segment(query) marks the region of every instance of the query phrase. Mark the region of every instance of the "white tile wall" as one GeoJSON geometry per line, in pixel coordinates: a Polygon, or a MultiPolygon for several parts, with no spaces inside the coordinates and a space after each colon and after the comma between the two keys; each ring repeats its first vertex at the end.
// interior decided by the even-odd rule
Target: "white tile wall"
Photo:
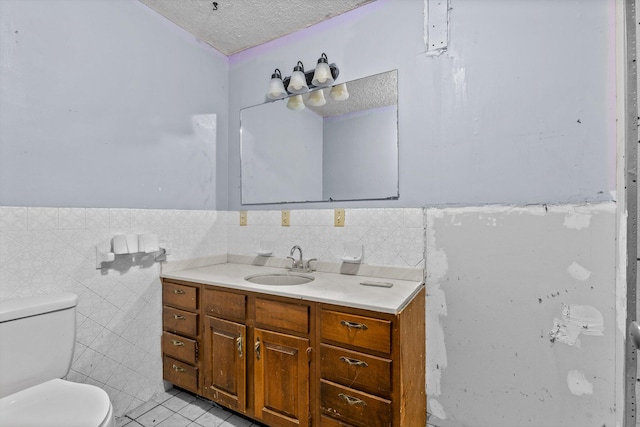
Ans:
{"type": "Polygon", "coordinates": [[[305,257],[338,262],[343,253],[345,242],[361,242],[364,246],[364,264],[422,267],[424,262],[423,209],[346,209],[345,227],[333,227],[333,210],[291,210],[291,226],[281,227],[281,211],[248,211],[248,226],[239,227],[239,212],[128,209],[0,207],[0,300],[30,295],[71,291],[79,295],[77,314],[77,344],[69,379],[97,385],[105,389],[113,400],[116,416],[147,401],[153,394],[162,390],[162,374],[160,352],[161,320],[161,297],[159,279],[159,264],[149,257],[120,256],[108,269],[95,269],[95,246],[108,244],[113,235],[119,233],[154,233],[173,250],[168,259],[177,260],[225,253],[256,254],[260,240],[276,241],[274,256],[286,257],[293,245],[301,245],[305,257]]]}
{"type": "Polygon", "coordinates": [[[161,298],[159,279],[159,265],[150,257],[121,256],[107,269],[95,269],[95,245],[107,245],[115,233],[156,233],[172,250],[171,259],[181,259],[223,253],[227,250],[226,234],[227,212],[208,211],[0,207],[0,299],[70,291],[79,295],[77,314],[77,344],[69,379],[97,385],[105,389],[112,399],[117,416],[145,401],[162,389],[162,374],[160,354],[161,298]]]}
{"type": "Polygon", "coordinates": [[[326,261],[339,262],[344,252],[344,244],[348,242],[357,242],[363,244],[364,264],[410,267],[424,267],[424,242],[423,209],[415,209],[345,209],[345,227],[333,227],[334,213],[333,209],[314,210],[290,210],[290,227],[281,227],[281,211],[248,211],[248,226],[239,226],[239,212],[230,212],[228,235],[229,253],[245,254],[249,255],[257,253],[261,239],[275,242],[274,255],[278,257],[287,257],[293,244],[302,247],[305,259],[316,258],[326,261]]]}

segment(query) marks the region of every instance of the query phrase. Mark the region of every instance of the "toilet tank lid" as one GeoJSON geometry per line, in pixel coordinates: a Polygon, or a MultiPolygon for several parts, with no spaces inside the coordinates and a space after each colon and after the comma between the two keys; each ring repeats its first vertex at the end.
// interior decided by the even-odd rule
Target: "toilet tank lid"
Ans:
{"type": "Polygon", "coordinates": [[[78,298],[77,294],[69,293],[60,293],[62,294],[40,295],[16,299],[7,300],[0,302],[0,323],[41,314],[67,309],[76,306],[78,298]]]}

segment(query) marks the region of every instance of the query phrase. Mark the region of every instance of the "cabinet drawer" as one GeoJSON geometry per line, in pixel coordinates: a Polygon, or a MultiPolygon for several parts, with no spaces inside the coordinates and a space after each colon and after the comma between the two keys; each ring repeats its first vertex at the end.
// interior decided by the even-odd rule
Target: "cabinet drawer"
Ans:
{"type": "Polygon", "coordinates": [[[163,332],[162,339],[162,351],[165,355],[190,363],[195,364],[197,360],[197,356],[198,352],[197,347],[197,341],[192,339],[172,334],[168,332],[163,332]]]}
{"type": "Polygon", "coordinates": [[[246,315],[246,296],[241,294],[212,289],[204,288],[203,299],[204,314],[215,317],[236,320],[244,323],[246,315]]]}
{"type": "Polygon", "coordinates": [[[198,314],[185,311],[169,307],[163,307],[163,328],[167,331],[175,333],[193,336],[197,336],[198,328],[198,314]]]}
{"type": "Polygon", "coordinates": [[[193,391],[197,391],[198,387],[198,368],[164,355],[163,360],[163,375],[164,379],[179,387],[193,391]]]}
{"type": "Polygon", "coordinates": [[[329,340],[370,350],[389,354],[391,350],[391,321],[355,315],[339,312],[326,310],[322,310],[321,319],[321,336],[322,340],[329,340]]]}
{"type": "Polygon", "coordinates": [[[198,306],[198,301],[197,296],[198,292],[198,288],[164,281],[163,284],[163,304],[166,305],[177,307],[189,310],[197,310],[198,306]]]}
{"type": "Polygon", "coordinates": [[[320,352],[321,362],[321,377],[327,380],[390,399],[391,391],[391,372],[392,364],[391,360],[377,357],[332,346],[325,344],[321,344],[320,352]]]}
{"type": "Polygon", "coordinates": [[[364,427],[389,427],[391,424],[391,401],[364,393],[323,380],[321,380],[321,408],[324,413],[339,420],[355,426],[364,427]]]}
{"type": "Polygon", "coordinates": [[[305,334],[309,334],[309,306],[271,300],[260,298],[256,298],[256,326],[268,329],[272,327],[285,329],[305,334]]]}

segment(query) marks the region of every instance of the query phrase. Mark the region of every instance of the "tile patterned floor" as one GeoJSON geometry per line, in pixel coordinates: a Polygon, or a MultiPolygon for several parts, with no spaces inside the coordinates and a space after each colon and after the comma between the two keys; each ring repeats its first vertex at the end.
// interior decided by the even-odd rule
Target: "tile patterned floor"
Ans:
{"type": "Polygon", "coordinates": [[[154,426],[163,427],[267,427],[261,424],[240,416],[229,411],[208,400],[196,396],[190,393],[175,388],[166,392],[153,396],[151,400],[139,406],[116,420],[116,427],[150,427],[154,426]]]}

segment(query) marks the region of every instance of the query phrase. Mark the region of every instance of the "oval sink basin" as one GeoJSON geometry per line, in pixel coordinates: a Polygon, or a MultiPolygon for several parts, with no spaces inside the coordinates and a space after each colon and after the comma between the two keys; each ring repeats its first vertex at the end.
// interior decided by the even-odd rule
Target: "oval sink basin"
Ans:
{"type": "Polygon", "coordinates": [[[258,274],[245,277],[246,281],[256,284],[285,286],[306,284],[316,279],[312,276],[298,274],[274,273],[272,274],[258,274]]]}

